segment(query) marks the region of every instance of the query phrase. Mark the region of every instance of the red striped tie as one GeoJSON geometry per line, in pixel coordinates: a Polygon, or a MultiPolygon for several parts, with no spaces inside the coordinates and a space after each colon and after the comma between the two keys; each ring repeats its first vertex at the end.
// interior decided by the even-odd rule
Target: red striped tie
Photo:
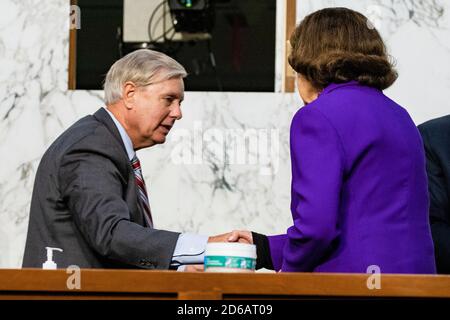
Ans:
{"type": "Polygon", "coordinates": [[[135,155],[133,159],[132,160],[132,165],[134,173],[136,183],[140,199],[141,199],[141,203],[145,213],[144,215],[148,226],[153,229],[153,222],[147,193],[144,180],[142,174],[142,172],[140,162],[136,155],[135,155]]]}

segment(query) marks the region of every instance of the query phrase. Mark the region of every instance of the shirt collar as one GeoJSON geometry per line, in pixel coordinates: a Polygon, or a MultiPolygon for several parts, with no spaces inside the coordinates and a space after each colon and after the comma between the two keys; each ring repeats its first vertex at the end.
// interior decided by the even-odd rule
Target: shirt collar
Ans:
{"type": "Polygon", "coordinates": [[[130,161],[134,158],[135,154],[135,151],[134,151],[132,142],[126,131],[120,123],[115,117],[109,110],[105,108],[105,109],[108,113],[112,119],[116,126],[118,130],[125,147],[130,161]]]}

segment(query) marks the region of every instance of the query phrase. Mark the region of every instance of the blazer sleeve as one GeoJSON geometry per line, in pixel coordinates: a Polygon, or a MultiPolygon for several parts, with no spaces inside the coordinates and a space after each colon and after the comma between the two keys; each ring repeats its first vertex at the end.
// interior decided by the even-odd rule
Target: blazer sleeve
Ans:
{"type": "MultiPolygon", "coordinates": [[[[344,168],[344,151],[343,146],[336,130],[331,122],[313,105],[303,108],[295,115],[291,127],[291,135],[290,139],[292,168],[293,173],[291,190],[292,198],[291,208],[294,223],[287,231],[287,238],[284,245],[283,254],[282,271],[288,272],[303,271],[313,271],[324,257],[335,239],[339,237],[338,220],[340,197],[344,168]]],[[[283,237],[279,237],[279,241],[283,241],[283,237]]]]}
{"type": "Polygon", "coordinates": [[[268,236],[270,255],[273,267],[273,270],[277,271],[281,270],[281,269],[283,262],[283,250],[285,246],[288,239],[287,234],[279,234],[281,235],[276,235],[268,236]]]}
{"type": "Polygon", "coordinates": [[[89,150],[79,147],[69,152],[62,158],[59,173],[59,185],[63,201],[68,207],[73,216],[73,220],[85,240],[97,254],[111,260],[146,269],[168,269],[179,233],[146,228],[130,220],[130,214],[128,206],[123,197],[125,193],[126,183],[113,161],[100,151],[89,150]]]}
{"type": "Polygon", "coordinates": [[[428,186],[430,201],[430,218],[431,230],[435,249],[436,263],[438,273],[450,273],[450,207],[446,179],[441,161],[433,148],[432,139],[426,126],[418,126],[423,139],[426,157],[426,165],[428,180],[428,186]]]}
{"type": "Polygon", "coordinates": [[[440,159],[433,150],[432,139],[429,134],[428,130],[420,126],[418,127],[421,132],[422,138],[424,145],[426,157],[426,165],[428,180],[428,184],[430,200],[430,212],[431,220],[438,220],[445,221],[449,219],[448,214],[450,207],[448,197],[448,189],[447,191],[445,176],[440,159]]]}

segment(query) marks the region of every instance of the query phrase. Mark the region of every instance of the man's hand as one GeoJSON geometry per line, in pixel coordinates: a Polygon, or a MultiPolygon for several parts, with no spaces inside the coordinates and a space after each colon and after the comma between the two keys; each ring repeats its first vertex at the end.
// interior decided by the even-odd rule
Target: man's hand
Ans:
{"type": "Polygon", "coordinates": [[[215,236],[213,236],[209,237],[208,242],[238,242],[242,243],[253,244],[253,239],[252,234],[250,231],[240,230],[234,230],[234,231],[227,233],[215,236]]]}
{"type": "Polygon", "coordinates": [[[185,270],[184,268],[183,272],[204,272],[204,265],[186,265],[185,270]]]}

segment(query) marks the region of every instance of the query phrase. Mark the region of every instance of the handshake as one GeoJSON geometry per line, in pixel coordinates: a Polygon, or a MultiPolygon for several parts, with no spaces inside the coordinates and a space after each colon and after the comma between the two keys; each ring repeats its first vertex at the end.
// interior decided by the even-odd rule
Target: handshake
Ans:
{"type": "MultiPolygon", "coordinates": [[[[208,238],[208,243],[217,242],[236,242],[249,244],[253,244],[253,239],[252,232],[249,231],[235,230],[234,231],[216,236],[212,236],[208,238]]],[[[200,272],[204,271],[204,266],[199,264],[200,265],[186,265],[185,272],[200,272]]]]}
{"type": "Polygon", "coordinates": [[[238,242],[242,243],[253,244],[253,240],[252,233],[249,231],[242,231],[234,230],[234,231],[227,233],[215,236],[213,236],[209,237],[208,242],[238,242]]]}

